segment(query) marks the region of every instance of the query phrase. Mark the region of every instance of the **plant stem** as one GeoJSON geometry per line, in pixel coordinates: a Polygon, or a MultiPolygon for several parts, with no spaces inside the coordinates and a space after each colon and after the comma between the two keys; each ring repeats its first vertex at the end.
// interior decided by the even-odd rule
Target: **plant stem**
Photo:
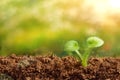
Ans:
{"type": "Polygon", "coordinates": [[[87,60],[83,59],[82,62],[82,66],[85,67],[87,66],[87,60]]]}
{"type": "Polygon", "coordinates": [[[81,60],[82,62],[82,57],[81,53],[77,50],[75,50],[75,51],[81,60]]]}
{"type": "Polygon", "coordinates": [[[90,50],[92,50],[88,48],[84,54],[83,55],[82,65],[85,67],[86,67],[88,63],[86,62],[88,62],[88,58],[90,54],[90,50]]]}

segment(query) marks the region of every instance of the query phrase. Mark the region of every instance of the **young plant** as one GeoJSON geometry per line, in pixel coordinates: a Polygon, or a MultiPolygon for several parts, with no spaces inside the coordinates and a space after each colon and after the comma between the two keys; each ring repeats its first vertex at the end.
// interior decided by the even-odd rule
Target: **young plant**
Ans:
{"type": "Polygon", "coordinates": [[[97,37],[89,37],[86,41],[86,48],[84,53],[82,55],[79,50],[80,48],[78,42],[74,40],[71,40],[66,43],[64,47],[64,50],[68,52],[73,52],[73,51],[77,53],[78,56],[81,61],[81,63],[85,68],[87,65],[88,59],[91,52],[93,48],[96,48],[102,46],[104,43],[105,42],[101,39],[97,37]]]}

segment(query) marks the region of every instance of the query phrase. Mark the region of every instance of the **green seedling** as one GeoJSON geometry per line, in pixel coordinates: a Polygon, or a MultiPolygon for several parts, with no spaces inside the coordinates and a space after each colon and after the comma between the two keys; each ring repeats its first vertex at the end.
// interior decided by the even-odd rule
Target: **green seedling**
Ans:
{"type": "Polygon", "coordinates": [[[78,42],[74,40],[71,40],[66,43],[64,47],[64,51],[70,52],[73,53],[71,52],[76,52],[78,56],[81,61],[81,63],[85,68],[87,65],[88,59],[92,50],[92,49],[102,46],[104,43],[105,42],[101,39],[97,37],[89,37],[86,41],[86,45],[85,50],[83,54],[81,54],[79,50],[80,48],[78,42]]]}

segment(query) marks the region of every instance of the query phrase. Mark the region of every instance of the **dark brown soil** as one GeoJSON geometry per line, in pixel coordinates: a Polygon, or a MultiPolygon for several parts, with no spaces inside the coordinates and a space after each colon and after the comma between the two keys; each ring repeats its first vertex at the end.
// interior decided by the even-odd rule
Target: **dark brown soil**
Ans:
{"type": "Polygon", "coordinates": [[[29,56],[19,56],[11,55],[13,56],[5,57],[0,57],[0,80],[13,80],[11,79],[2,79],[2,78],[4,74],[6,78],[8,77],[12,77],[13,79],[14,80],[120,80],[120,58],[92,58],[89,60],[89,64],[88,67],[85,68],[81,66],[80,62],[78,62],[75,58],[71,57],[70,56],[61,58],[54,56],[35,56],[37,57],[29,56]]]}

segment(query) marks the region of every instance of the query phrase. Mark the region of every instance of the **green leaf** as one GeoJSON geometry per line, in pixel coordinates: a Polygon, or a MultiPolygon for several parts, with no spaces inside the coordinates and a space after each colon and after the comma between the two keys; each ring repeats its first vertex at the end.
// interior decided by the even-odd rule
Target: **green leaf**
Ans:
{"type": "Polygon", "coordinates": [[[93,48],[102,46],[104,43],[105,42],[101,39],[97,37],[89,37],[87,40],[87,44],[89,48],[93,48]]]}
{"type": "Polygon", "coordinates": [[[66,51],[74,51],[79,50],[79,46],[77,41],[71,40],[69,41],[65,44],[64,49],[66,51]]]}

